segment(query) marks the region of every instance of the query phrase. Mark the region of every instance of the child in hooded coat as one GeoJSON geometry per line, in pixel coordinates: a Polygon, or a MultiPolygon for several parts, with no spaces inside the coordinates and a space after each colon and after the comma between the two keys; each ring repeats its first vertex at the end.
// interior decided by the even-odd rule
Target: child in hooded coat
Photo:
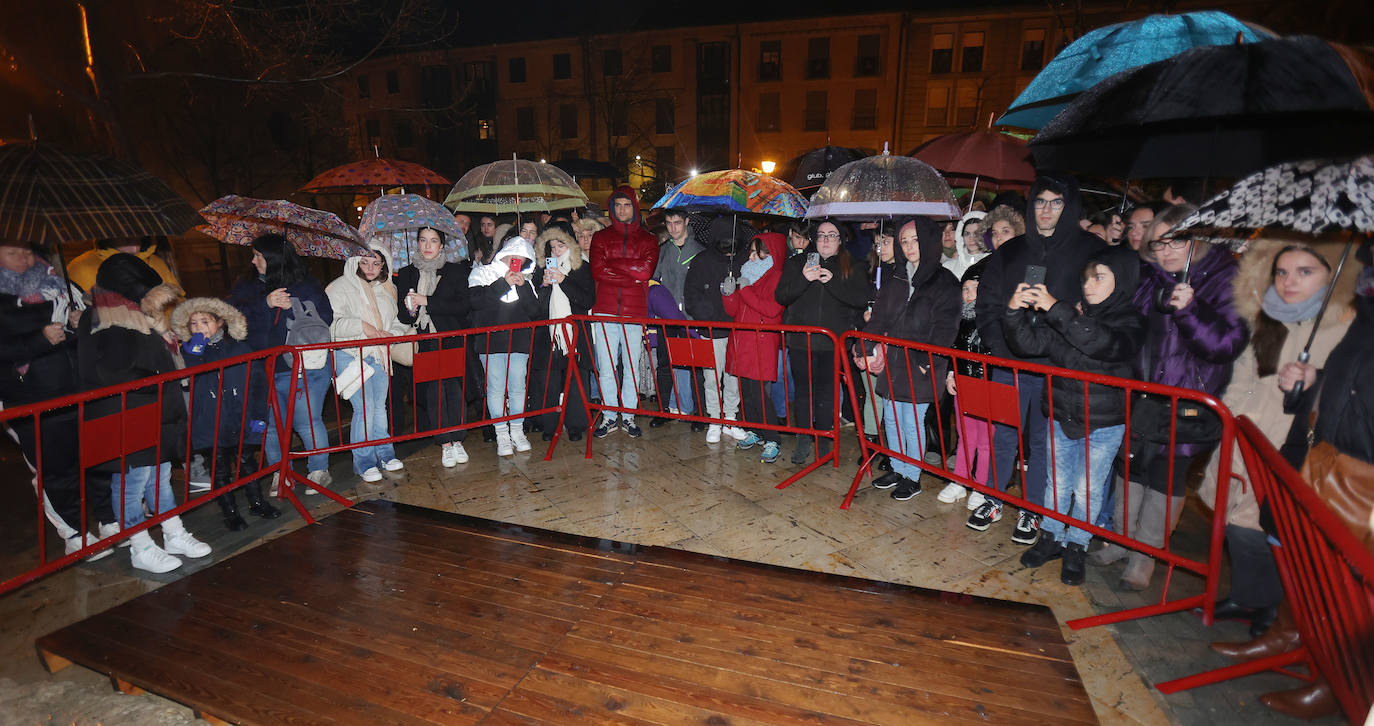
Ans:
{"type": "MultiPolygon", "coordinates": [[[[726,371],[739,379],[744,421],[756,424],[768,424],[767,412],[771,409],[769,383],[777,378],[777,362],[782,343],[781,334],[766,330],[781,323],[785,308],[777,302],[775,294],[786,256],[786,239],[782,234],[769,232],[757,235],[750,243],[748,259],[742,266],[739,286],[732,294],[723,296],[724,311],[737,323],[757,325],[760,330],[731,330],[726,353],[726,371]]],[[[779,433],[773,429],[759,427],[751,429],[748,435],[737,443],[737,448],[744,451],[762,443],[761,461],[771,464],[779,456],[779,433]]]]}
{"type": "MultiPolygon", "coordinates": [[[[243,429],[254,430],[260,437],[265,422],[254,422],[246,417],[245,404],[248,399],[248,362],[226,367],[222,372],[213,371],[193,376],[190,418],[192,451],[205,461],[215,489],[221,489],[257,471],[258,447],[244,440],[243,429]]],[[[252,349],[246,342],[247,324],[243,314],[222,299],[201,297],[188,299],[176,307],[171,318],[172,330],[182,342],[183,359],[187,368],[211,363],[251,353],[252,349]]],[[[242,486],[252,513],[263,518],[277,518],[281,513],[263,498],[261,479],[242,486]]],[[[226,529],[239,532],[248,526],[238,512],[233,491],[217,496],[226,529]]]]}
{"type": "MultiPolygon", "coordinates": [[[[1145,338],[1145,321],[1132,301],[1141,273],[1139,259],[1133,250],[1110,246],[1095,253],[1082,270],[1082,302],[1077,305],[1055,299],[1043,285],[1018,284],[1007,306],[1003,328],[1012,351],[1023,357],[1049,356],[1050,365],[1082,372],[1127,378],[1133,375],[1135,357],[1145,338]]],[[[1117,386],[1089,384],[1085,402],[1083,382],[1067,377],[1055,377],[1041,405],[1051,420],[1050,442],[1053,460],[1042,506],[1080,521],[1092,521],[1100,508],[1125,429],[1127,392],[1117,386]]],[[[1060,580],[1067,585],[1081,585],[1090,533],[1047,517],[1042,521],[1038,542],[1022,555],[1021,563],[1034,568],[1061,556],[1065,559],[1060,580]]]]}
{"type": "MultiPolygon", "coordinates": [[[[955,476],[970,478],[976,482],[986,482],[991,458],[991,423],[986,419],[964,413],[959,403],[955,376],[984,379],[984,363],[960,357],[947,375],[946,384],[948,392],[955,396],[955,409],[959,412],[957,422],[958,442],[955,454],[955,476]]],[[[977,325],[975,308],[978,287],[984,266],[975,264],[964,271],[961,286],[962,301],[959,327],[953,348],[967,352],[986,355],[991,352],[983,345],[977,325]]],[[[951,503],[957,501],[968,494],[968,489],[956,482],[951,482],[937,495],[940,502],[951,503]]],[[[983,500],[982,495],[975,492],[969,503],[969,509],[976,509],[983,500]]]]}
{"type": "MultiPolygon", "coordinates": [[[[510,230],[491,263],[474,267],[469,277],[473,327],[499,326],[539,320],[542,312],[538,290],[532,282],[534,252],[531,243],[510,230]],[[518,261],[518,268],[511,261],[518,261]]],[[[526,375],[534,334],[533,327],[515,330],[473,335],[470,344],[477,350],[486,374],[486,396],[489,417],[496,418],[523,413],[526,399],[526,375]]],[[[532,448],[525,435],[522,417],[494,425],[498,456],[510,456],[516,451],[528,451],[532,448]]]]}

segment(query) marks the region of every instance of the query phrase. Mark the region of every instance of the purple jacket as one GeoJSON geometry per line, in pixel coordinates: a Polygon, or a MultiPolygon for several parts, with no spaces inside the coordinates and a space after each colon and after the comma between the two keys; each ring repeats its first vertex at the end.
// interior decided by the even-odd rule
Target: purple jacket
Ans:
{"type": "MultiPolygon", "coordinates": [[[[1170,290],[1178,283],[1174,276],[1155,264],[1144,264],[1140,283],[1134,299],[1135,304],[1148,320],[1146,340],[1138,360],[1140,380],[1200,391],[1220,397],[1229,382],[1233,363],[1247,345],[1249,329],[1234,308],[1232,286],[1238,267],[1230,252],[1221,247],[1213,247],[1206,256],[1191,265],[1190,280],[1194,290],[1194,300],[1182,310],[1162,312],[1155,305],[1161,290],[1170,290]]],[[[1195,455],[1210,446],[1181,444],[1178,448],[1181,455],[1195,455]]]]}
{"type": "MultiPolygon", "coordinates": [[[[669,290],[662,284],[655,281],[649,284],[647,297],[648,317],[660,319],[675,320],[688,320],[687,316],[680,310],[676,301],[669,290]]],[[[650,345],[656,347],[660,345],[658,340],[660,328],[650,328],[646,330],[650,345]]],[[[667,337],[684,337],[686,328],[678,326],[666,327],[667,337]]]]}

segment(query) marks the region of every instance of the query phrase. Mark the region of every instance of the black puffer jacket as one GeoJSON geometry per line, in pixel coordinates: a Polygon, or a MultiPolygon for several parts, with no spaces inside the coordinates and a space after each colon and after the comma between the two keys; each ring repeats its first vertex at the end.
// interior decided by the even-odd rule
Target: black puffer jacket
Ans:
{"type": "Polygon", "coordinates": [[[18,298],[12,295],[0,294],[0,403],[12,408],[23,404],[46,400],[76,392],[75,359],[75,336],[69,334],[60,344],[52,345],[42,331],[52,321],[53,303],[21,304],[18,298]]]}
{"type": "MultiPolygon", "coordinates": [[[[686,276],[684,286],[684,311],[690,319],[706,322],[733,322],[732,316],[725,312],[720,285],[729,273],[738,274],[744,259],[737,255],[733,266],[730,259],[717,249],[707,248],[693,258],[686,276]]],[[[727,328],[711,328],[710,337],[726,338],[731,330],[727,328]]],[[[707,334],[702,327],[702,335],[707,334]]]]}
{"type": "MultiPolygon", "coordinates": [[[[1132,299],[1139,280],[1139,256],[1127,247],[1108,247],[1093,256],[1090,260],[1108,266],[1115,276],[1115,290],[1101,303],[1094,305],[1082,302],[1084,312],[1080,314],[1073,303],[1060,300],[1046,312],[1034,315],[1027,309],[1012,310],[1004,307],[1005,330],[1010,347],[1017,355],[1027,358],[1048,356],[1051,365],[1081,372],[1128,378],[1134,374],[1134,359],[1145,338],[1145,321],[1134,305],[1132,299]]],[[[1085,422],[1084,389],[1081,381],[1065,377],[1054,377],[1041,409],[1061,425],[1066,436],[1072,439],[1083,439],[1088,431],[1124,423],[1127,393],[1119,387],[1089,384],[1087,401],[1090,420],[1085,422]],[[1049,395],[1053,394],[1053,412],[1049,410],[1049,395]]]]}
{"type": "MultiPolygon", "coordinates": [[[[964,351],[987,355],[991,352],[983,343],[977,324],[976,312],[972,310],[965,312],[961,291],[961,315],[958,333],[953,347],[964,351]]],[[[980,362],[960,357],[956,363],[956,374],[980,379],[984,377],[985,366],[980,362]]],[[[965,272],[961,280],[961,290],[963,285],[971,281],[980,282],[983,271],[986,267],[987,257],[971,265],[965,272]]],[[[970,307],[976,307],[976,301],[970,307]]]]}
{"type": "MultiPolygon", "coordinates": [[[[851,258],[847,277],[841,274],[840,257],[848,252],[842,251],[821,261],[821,266],[834,274],[828,283],[807,280],[802,274],[810,252],[816,251],[812,242],[802,254],[793,255],[784,263],[775,295],[776,301],[785,307],[783,322],[788,325],[815,326],[831,330],[837,338],[847,331],[855,329],[871,297],[866,263],[851,258]]],[[[786,344],[789,348],[806,351],[809,337],[811,351],[827,351],[833,349],[829,339],[823,336],[810,336],[800,333],[789,333],[786,344]]]]}
{"type": "MultiPolygon", "coordinates": [[[[948,348],[954,340],[959,324],[960,296],[958,279],[942,265],[941,243],[942,231],[938,224],[926,218],[920,218],[898,227],[899,238],[909,223],[917,228],[920,258],[913,274],[909,275],[908,264],[899,264],[884,269],[892,275],[885,279],[865,332],[948,348]]],[[[931,403],[935,401],[936,391],[943,387],[949,363],[946,357],[889,346],[886,352],[886,370],[877,376],[877,392],[886,398],[913,403],[931,403]]]]}

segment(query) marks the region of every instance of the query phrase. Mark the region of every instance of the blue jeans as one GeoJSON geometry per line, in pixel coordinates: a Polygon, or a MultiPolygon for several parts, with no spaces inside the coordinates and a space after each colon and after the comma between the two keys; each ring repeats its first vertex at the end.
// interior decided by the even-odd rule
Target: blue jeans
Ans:
{"type": "MultiPolygon", "coordinates": [[[[592,325],[597,370],[603,405],[633,409],[638,407],[637,375],[643,350],[643,326],[634,324],[598,323],[592,325]],[[615,361],[623,354],[625,363],[621,381],[617,385],[615,361]]],[[[610,416],[616,416],[616,412],[606,412],[610,416]]]]}
{"type": "MultiPolygon", "coordinates": [[[[390,438],[387,408],[387,399],[389,380],[384,364],[375,357],[369,355],[363,361],[375,371],[349,400],[352,410],[350,433],[350,443],[355,443],[390,438]]],[[[363,446],[351,450],[354,472],[360,474],[370,468],[380,468],[382,464],[396,457],[393,444],[385,443],[372,446],[363,446]]],[[[354,355],[343,350],[335,350],[336,375],[354,361],[354,355]]]]}
{"type": "MultiPolygon", "coordinates": [[[[489,415],[493,418],[522,413],[525,409],[526,393],[526,375],[529,353],[494,353],[479,355],[486,373],[486,398],[489,415]]],[[[524,419],[513,419],[506,423],[515,426],[520,425],[524,419]]]]}
{"type": "MultiPolygon", "coordinates": [[[[930,404],[917,404],[886,399],[883,404],[885,430],[889,447],[915,460],[920,461],[924,452],[925,436],[923,425],[926,411],[930,404]]],[[[913,481],[918,481],[922,471],[920,467],[892,456],[890,460],[894,472],[913,481]]]]}
{"type": "MultiPolygon", "coordinates": [[[[323,448],[329,446],[328,432],[322,420],[323,401],[329,394],[332,378],[331,369],[327,366],[320,369],[307,369],[304,374],[304,384],[297,383],[294,412],[290,425],[301,438],[306,449],[323,448]]],[[[281,461],[282,453],[276,426],[270,412],[264,445],[266,462],[271,465],[281,461]]],[[[287,400],[290,392],[291,372],[281,372],[274,375],[275,393],[280,416],[285,417],[287,413],[287,400]]],[[[307,460],[309,471],[328,470],[328,454],[311,454],[307,460]]]]}
{"type": "Polygon", "coordinates": [[[786,418],[790,401],[794,392],[792,372],[787,360],[787,349],[784,345],[779,352],[777,378],[771,383],[770,394],[775,415],[779,418],[786,418]]]}
{"type": "Polygon", "coordinates": [[[158,466],[132,467],[122,474],[116,473],[111,476],[111,495],[116,507],[123,507],[115,513],[122,518],[123,528],[133,527],[145,520],[142,503],[146,501],[149,510],[155,515],[171,510],[177,506],[170,484],[171,462],[163,462],[158,466]]]}
{"type": "MultiPolygon", "coordinates": [[[[1029,502],[1041,502],[1046,495],[1048,476],[1048,421],[1041,408],[1045,382],[1043,376],[1023,372],[1019,376],[1019,404],[1022,426],[1027,435],[1024,458],[1027,468],[1022,495],[1029,502]]],[[[1021,428],[996,423],[992,443],[992,465],[988,470],[987,486],[998,491],[1005,491],[1012,482],[1017,471],[1013,463],[1019,449],[1021,428]]],[[[1016,380],[1011,371],[1004,369],[993,369],[991,378],[995,382],[1014,386],[1016,380]]]]}
{"type": "MultiPolygon", "coordinates": [[[[1043,502],[1044,507],[1081,521],[1088,521],[1089,512],[1095,518],[1100,511],[1106,489],[1109,485],[1115,459],[1125,431],[1125,424],[1095,429],[1083,439],[1072,439],[1065,436],[1059,423],[1052,421],[1051,426],[1054,454],[1053,488],[1047,486],[1043,502]]],[[[1047,517],[1042,520],[1041,531],[1050,533],[1061,543],[1077,544],[1086,548],[1091,538],[1090,534],[1083,530],[1067,526],[1062,522],[1047,517]]]]}
{"type": "Polygon", "coordinates": [[[693,369],[673,367],[672,371],[673,375],[673,390],[665,392],[665,397],[668,401],[668,405],[684,414],[692,414],[696,413],[693,388],[695,376],[693,369]]]}

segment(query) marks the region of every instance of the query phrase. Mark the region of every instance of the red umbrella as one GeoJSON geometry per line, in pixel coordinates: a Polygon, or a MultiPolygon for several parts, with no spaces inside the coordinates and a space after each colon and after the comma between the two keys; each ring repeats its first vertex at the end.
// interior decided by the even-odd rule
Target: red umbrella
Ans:
{"type": "Polygon", "coordinates": [[[1031,163],[1026,143],[1018,138],[989,129],[979,129],[940,136],[923,144],[908,154],[928,164],[947,175],[975,177],[1002,183],[1029,184],[1035,180],[1036,172],[1031,163]]]}
{"type": "Polygon", "coordinates": [[[303,186],[299,191],[310,193],[350,193],[369,192],[381,189],[399,187],[447,187],[452,183],[440,174],[418,164],[397,160],[381,158],[371,158],[336,167],[320,174],[303,186]]]}

